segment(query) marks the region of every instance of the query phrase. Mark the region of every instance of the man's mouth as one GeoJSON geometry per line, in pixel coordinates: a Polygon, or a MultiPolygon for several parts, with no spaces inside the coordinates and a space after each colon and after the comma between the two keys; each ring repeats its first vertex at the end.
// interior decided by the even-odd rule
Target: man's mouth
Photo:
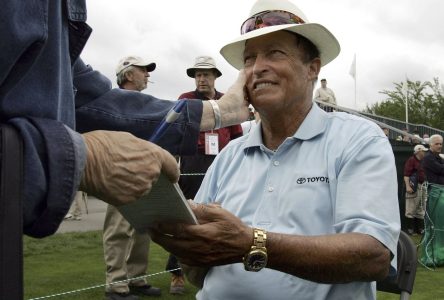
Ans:
{"type": "Polygon", "coordinates": [[[254,85],[254,89],[255,91],[258,90],[269,87],[270,86],[274,85],[273,83],[267,82],[263,82],[255,84],[254,85]]]}

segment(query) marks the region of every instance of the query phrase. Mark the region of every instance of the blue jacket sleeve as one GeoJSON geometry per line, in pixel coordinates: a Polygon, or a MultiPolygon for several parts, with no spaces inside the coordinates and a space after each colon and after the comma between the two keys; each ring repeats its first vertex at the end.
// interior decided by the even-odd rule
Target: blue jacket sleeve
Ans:
{"type": "MultiPolygon", "coordinates": [[[[152,96],[139,92],[120,89],[112,89],[109,80],[79,59],[74,66],[74,84],[76,88],[76,129],[80,132],[86,132],[98,129],[129,132],[140,138],[148,140],[154,131],[167,113],[173,106],[175,102],[158,99],[152,96]]],[[[158,141],[159,145],[173,154],[184,155],[190,155],[196,153],[197,142],[202,112],[202,101],[187,101],[187,105],[183,111],[179,119],[170,126],[163,137],[158,141]]]]}
{"type": "Polygon", "coordinates": [[[86,158],[86,150],[82,137],[60,122],[48,119],[32,117],[28,118],[15,118],[8,121],[20,131],[24,145],[24,176],[23,229],[25,234],[35,237],[43,237],[55,233],[69,208],[80,181],[86,158]]]}

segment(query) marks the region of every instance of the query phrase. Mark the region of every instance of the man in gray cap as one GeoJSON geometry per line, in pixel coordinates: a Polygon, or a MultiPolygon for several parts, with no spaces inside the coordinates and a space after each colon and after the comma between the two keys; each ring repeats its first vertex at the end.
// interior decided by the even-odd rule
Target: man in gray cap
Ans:
{"type": "MultiPolygon", "coordinates": [[[[120,213],[116,207],[110,204],[107,208],[104,224],[103,233],[103,238],[104,258],[106,266],[106,281],[107,285],[105,295],[107,300],[118,300],[123,299],[130,300],[134,300],[138,299],[137,294],[149,296],[161,296],[161,289],[148,284],[145,279],[130,280],[128,283],[124,280],[145,276],[147,271],[150,240],[148,233],[141,233],[136,231],[120,213]],[[111,283],[125,281],[115,284],[111,283]]],[[[149,72],[155,71],[156,63],[146,61],[137,56],[128,56],[120,60],[116,68],[117,84],[122,89],[142,92],[141,91],[147,88],[148,79],[150,76],[149,72]]]]}
{"type": "Polygon", "coordinates": [[[123,89],[141,91],[147,88],[147,83],[149,82],[150,72],[154,71],[156,67],[156,64],[152,62],[148,62],[137,56],[129,56],[120,60],[116,68],[117,83],[119,87],[123,89]]]}

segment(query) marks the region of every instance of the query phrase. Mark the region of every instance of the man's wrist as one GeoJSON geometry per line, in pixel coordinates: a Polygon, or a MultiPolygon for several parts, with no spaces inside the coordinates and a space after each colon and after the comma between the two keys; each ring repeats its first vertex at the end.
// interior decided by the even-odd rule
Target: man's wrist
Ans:
{"type": "Polygon", "coordinates": [[[218,104],[215,100],[209,100],[210,105],[211,104],[213,111],[215,123],[214,129],[218,129],[221,128],[221,124],[222,120],[221,119],[221,115],[220,108],[218,104]]]}

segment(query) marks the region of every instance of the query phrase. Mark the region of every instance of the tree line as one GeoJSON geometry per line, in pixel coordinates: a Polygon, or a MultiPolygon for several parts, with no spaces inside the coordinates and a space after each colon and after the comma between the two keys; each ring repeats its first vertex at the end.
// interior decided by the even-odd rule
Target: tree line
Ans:
{"type": "Polygon", "coordinates": [[[408,103],[408,117],[409,123],[421,124],[442,130],[444,130],[444,85],[440,85],[439,78],[434,78],[433,81],[412,81],[407,79],[406,82],[394,83],[395,86],[393,90],[383,90],[378,93],[386,95],[387,99],[367,107],[364,112],[400,120],[405,120],[406,116],[405,105],[407,99],[408,103]]]}

